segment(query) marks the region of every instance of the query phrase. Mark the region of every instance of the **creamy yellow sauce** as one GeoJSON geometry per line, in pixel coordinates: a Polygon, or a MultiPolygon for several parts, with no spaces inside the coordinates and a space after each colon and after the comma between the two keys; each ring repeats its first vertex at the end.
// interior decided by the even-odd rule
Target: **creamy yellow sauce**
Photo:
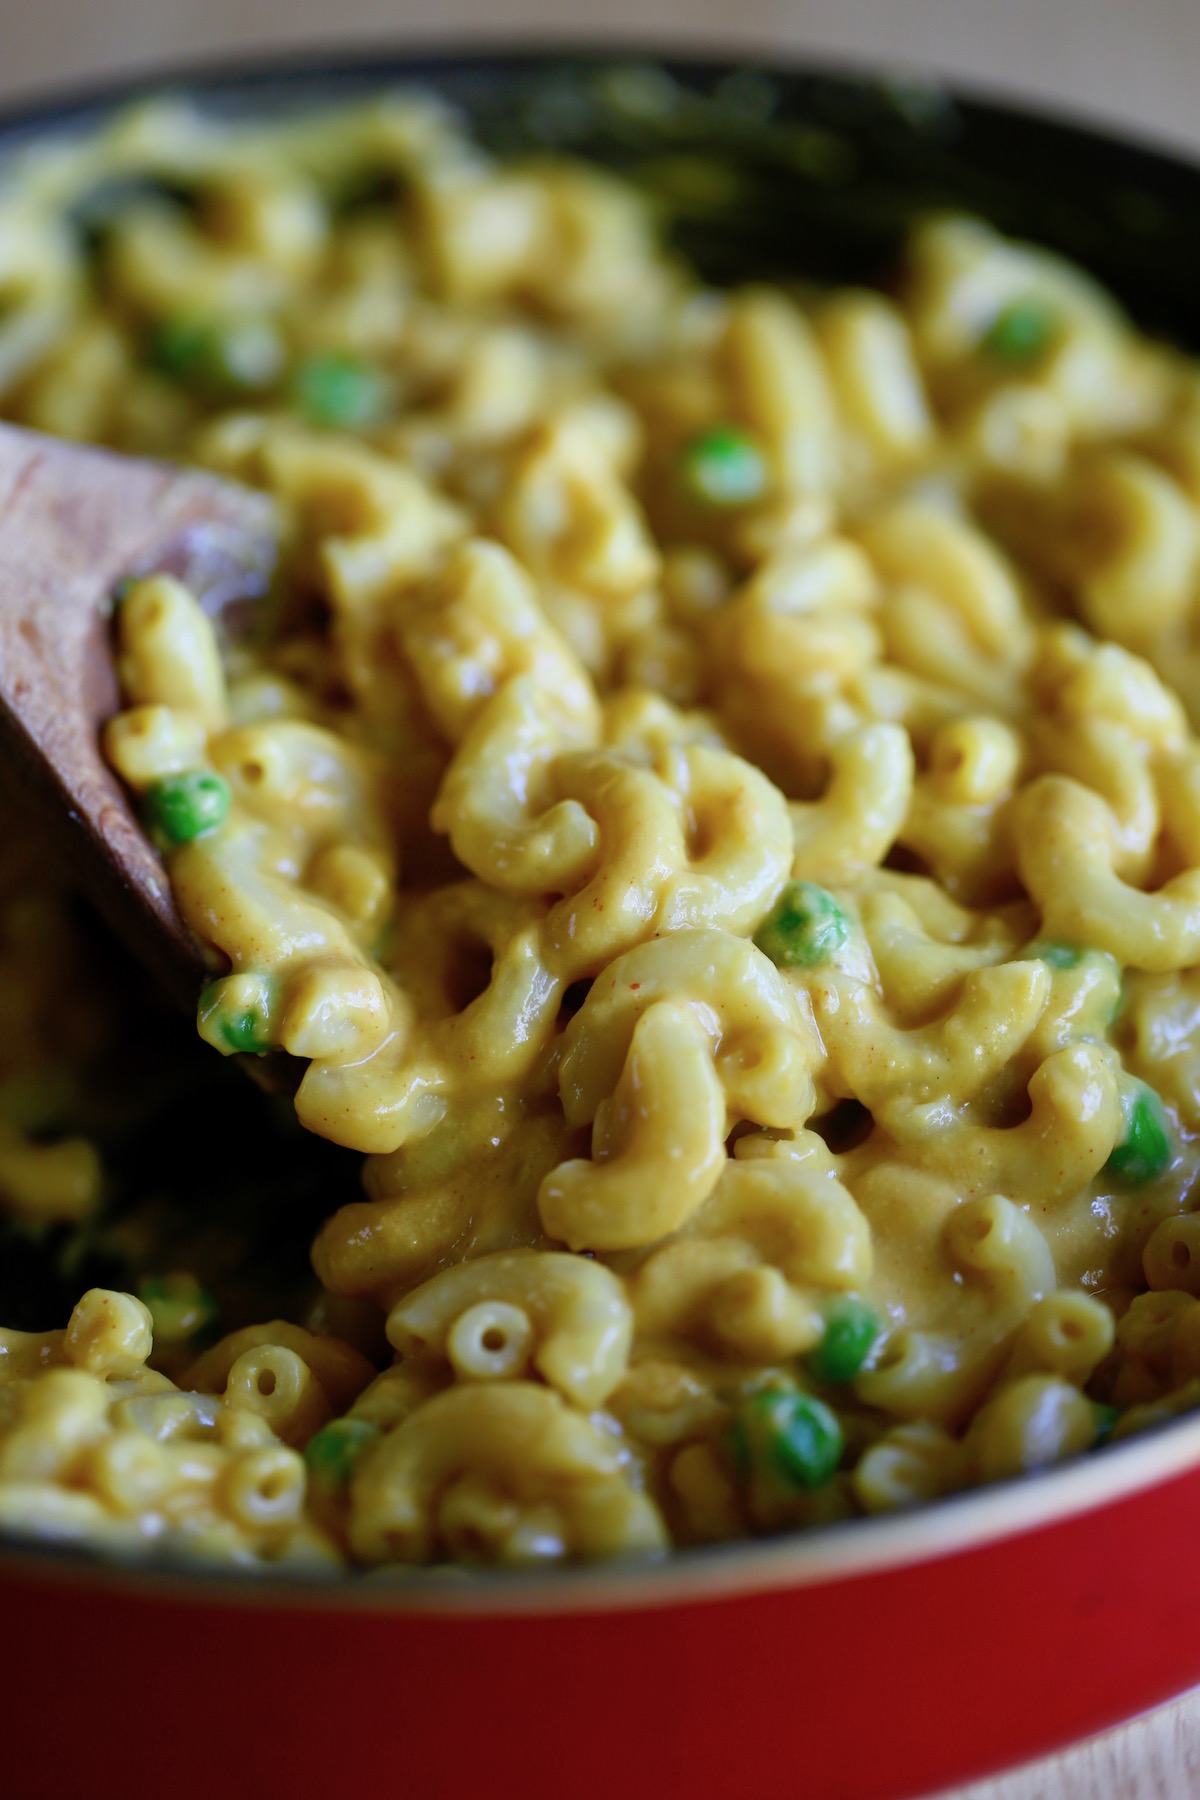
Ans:
{"type": "MultiPolygon", "coordinates": [[[[212,1307],[194,1268],[154,1266],[140,1295],[89,1289],[63,1331],[0,1338],[0,1524],[37,1534],[261,1561],[516,1563],[655,1551],[904,1506],[1091,1450],[1200,1392],[1200,1220],[1195,1213],[1200,995],[1200,662],[1200,381],[1190,360],[1145,339],[1081,272],[965,218],[919,224],[896,292],[708,291],[660,249],[640,195],[604,173],[563,161],[496,167],[434,103],[413,99],[237,134],[170,106],[129,113],[88,146],[33,155],[0,192],[0,409],[24,425],[199,463],[268,490],[279,506],[283,574],[262,635],[227,641],[181,583],[154,575],[116,597],[113,634],[124,702],[104,745],[163,847],[181,913],[212,958],[199,1032],[222,1054],[282,1052],[304,1066],[294,1105],[303,1127],[365,1157],[362,1198],[330,1209],[311,1249],[319,1293],[294,1323],[266,1319],[199,1347],[212,1307]],[[102,173],[122,183],[88,262],[62,219],[102,173]]],[[[19,1219],[102,1215],[103,1171],[87,1135],[49,1143],[19,1117],[0,1127],[0,1200],[19,1219]]],[[[40,979],[8,922],[6,1007],[40,979]]],[[[73,1003],[51,977],[42,1016],[73,1003]]]]}

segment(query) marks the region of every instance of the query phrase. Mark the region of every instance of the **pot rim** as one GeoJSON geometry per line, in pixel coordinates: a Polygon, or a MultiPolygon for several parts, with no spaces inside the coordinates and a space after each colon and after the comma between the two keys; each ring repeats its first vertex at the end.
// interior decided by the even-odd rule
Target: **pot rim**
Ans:
{"type": "Polygon", "coordinates": [[[1200,1470],[1200,1413],[1161,1422],[1114,1444],[1040,1471],[961,1491],[905,1511],[848,1520],[772,1537],[677,1549],[655,1558],[511,1571],[397,1566],[375,1572],[300,1573],[260,1567],[251,1572],[189,1562],[168,1553],[100,1550],[0,1533],[0,1585],[8,1575],[179,1602],[226,1602],[261,1609],[495,1617],[637,1611],[744,1598],[772,1590],[811,1588],[896,1572],[986,1547],[1121,1503],[1200,1470]]]}
{"type": "Polygon", "coordinates": [[[152,61],[134,71],[35,86],[28,95],[9,94],[0,103],[0,162],[15,138],[35,139],[46,128],[78,126],[132,100],[178,95],[251,97],[257,87],[302,91],[307,86],[325,86],[333,99],[343,84],[384,88],[400,82],[430,80],[450,72],[491,67],[532,73],[556,65],[618,69],[651,65],[678,75],[754,74],[911,96],[936,96],[981,118],[1055,132],[1100,151],[1125,150],[1160,166],[1160,172],[1200,176],[1200,150],[1121,121],[1115,126],[1100,112],[1035,97],[1027,99],[986,83],[910,66],[828,54],[778,51],[711,35],[701,43],[656,36],[640,40],[546,34],[532,27],[503,31],[473,30],[466,39],[447,39],[434,32],[401,42],[387,36],[251,50],[231,56],[209,51],[184,60],[152,61]]]}
{"type": "MultiPolygon", "coordinates": [[[[744,1597],[775,1589],[807,1588],[894,1571],[973,1550],[1110,1506],[1200,1469],[1200,1412],[1168,1419],[1116,1444],[1045,1470],[958,1492],[907,1511],[837,1522],[775,1537],[675,1550],[655,1560],[515,1571],[406,1568],[375,1576],[227,1570],[150,1552],[105,1552],[0,1532],[0,1576],[38,1579],[168,1601],[218,1601],[258,1608],[464,1616],[546,1615],[637,1610],[744,1597]]],[[[92,124],[129,102],[168,94],[250,101],[262,90],[334,103],[344,91],[429,82],[449,73],[498,68],[519,74],[571,63],[583,69],[651,65],[686,77],[741,72],[824,82],[857,90],[889,84],[929,92],[996,124],[1052,131],[1100,154],[1127,150],[1163,175],[1200,177],[1200,157],[1079,112],[1011,99],[957,80],[826,58],[775,53],[711,40],[703,48],[654,40],[634,43],[480,32],[463,45],[433,37],[402,45],[388,39],[198,59],[41,91],[0,104],[0,175],[10,154],[92,124]]]]}

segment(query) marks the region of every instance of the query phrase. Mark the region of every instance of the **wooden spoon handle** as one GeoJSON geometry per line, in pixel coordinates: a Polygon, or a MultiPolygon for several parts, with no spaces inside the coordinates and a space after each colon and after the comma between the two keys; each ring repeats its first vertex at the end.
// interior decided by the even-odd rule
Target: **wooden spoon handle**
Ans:
{"type": "Polygon", "coordinates": [[[178,914],[161,860],[142,832],[124,791],[99,754],[99,728],[120,704],[109,640],[110,597],[117,582],[126,574],[168,570],[186,579],[210,612],[264,590],[275,555],[274,515],[267,499],[209,476],[126,458],[0,425],[0,751],[24,793],[41,805],[81,883],[110,923],[169,992],[192,1007],[204,965],[199,951],[178,914]]]}

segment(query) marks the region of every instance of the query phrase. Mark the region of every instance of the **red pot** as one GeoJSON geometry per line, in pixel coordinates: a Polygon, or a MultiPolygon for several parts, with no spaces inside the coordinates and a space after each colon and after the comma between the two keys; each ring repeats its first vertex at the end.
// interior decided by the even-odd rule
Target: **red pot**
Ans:
{"type": "Polygon", "coordinates": [[[427,1800],[659,1800],[677,1792],[712,1800],[899,1800],[1027,1759],[1142,1710],[1200,1680],[1200,1419],[1190,1419],[1043,1476],[963,1496],[912,1515],[858,1522],[776,1542],[680,1555],[668,1565],[503,1577],[416,1576],[401,1585],[288,1585],[122,1571],[12,1551],[0,1564],[7,1660],[0,1706],[0,1789],[8,1800],[125,1800],[131,1793],[180,1800],[368,1800],[391,1793],[427,1800]]]}
{"type": "MultiPolygon", "coordinates": [[[[771,1542],[682,1554],[666,1565],[505,1577],[434,1576],[322,1585],[140,1571],[14,1546],[0,1553],[5,1665],[0,1685],[0,1799],[329,1800],[465,1800],[660,1800],[676,1791],[698,1800],[897,1800],[1017,1762],[1134,1714],[1200,1680],[1200,1417],[1184,1420],[1043,1476],[946,1501],[910,1516],[865,1521],[771,1542]]],[[[887,263],[906,215],[933,202],[985,210],[1004,230],[1028,233],[1091,267],[1150,325],[1194,335],[1200,284],[1200,173],[1173,159],[1011,110],[815,73],[758,69],[755,79],[774,86],[778,116],[842,142],[847,157],[776,162],[748,126],[714,148],[739,171],[726,212],[683,223],[689,247],[713,274],[803,272],[858,280],[887,263]]],[[[592,77],[588,60],[488,54],[456,59],[370,57],[329,70],[303,66],[189,80],[219,106],[245,111],[345,98],[405,79],[437,85],[498,139],[524,128],[543,147],[561,126],[571,146],[627,159],[629,137],[563,108],[537,111],[541,91],[592,77]]],[[[30,114],[0,129],[0,144],[104,111],[121,93],[30,114]]],[[[730,77],[730,64],[671,63],[683,90],[708,96],[730,77]]]]}

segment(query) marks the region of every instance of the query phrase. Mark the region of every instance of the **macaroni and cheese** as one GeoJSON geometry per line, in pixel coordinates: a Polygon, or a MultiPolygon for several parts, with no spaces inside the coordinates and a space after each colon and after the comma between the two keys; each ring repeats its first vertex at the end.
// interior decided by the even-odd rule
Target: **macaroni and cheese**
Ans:
{"type": "MultiPolygon", "coordinates": [[[[322,1210],[309,1289],[286,1320],[231,1307],[167,1236],[125,1231],[131,1291],[90,1285],[56,1329],[0,1333],[0,1526],[105,1547],[158,1545],[252,1567],[535,1562],[648,1553],[881,1512],[1054,1463],[1200,1400],[1200,1215],[1193,1211],[1200,1109],[1200,372],[1181,354],[1144,338],[1082,272],[961,216],[918,223],[895,292],[708,289],[660,248],[644,199],[610,174],[565,159],[493,164],[434,100],[400,98],[317,119],[233,129],[166,102],[122,114],[91,143],[30,152],[0,194],[0,410],[25,426],[191,461],[266,490],[279,506],[282,575],[252,636],[225,631],[177,579],[148,574],[114,595],[114,648],[124,700],[103,741],[165,857],[180,910],[212,963],[197,1019],[212,1053],[294,1058],[302,1126],[363,1159],[362,1191],[322,1210]]],[[[5,887],[0,1007],[29,1019],[0,1045],[0,1198],[25,1231],[105,1227],[104,1146],[28,1100],[72,1065],[53,1020],[88,983],[55,981],[70,945],[32,953],[27,870],[5,887]]]]}

